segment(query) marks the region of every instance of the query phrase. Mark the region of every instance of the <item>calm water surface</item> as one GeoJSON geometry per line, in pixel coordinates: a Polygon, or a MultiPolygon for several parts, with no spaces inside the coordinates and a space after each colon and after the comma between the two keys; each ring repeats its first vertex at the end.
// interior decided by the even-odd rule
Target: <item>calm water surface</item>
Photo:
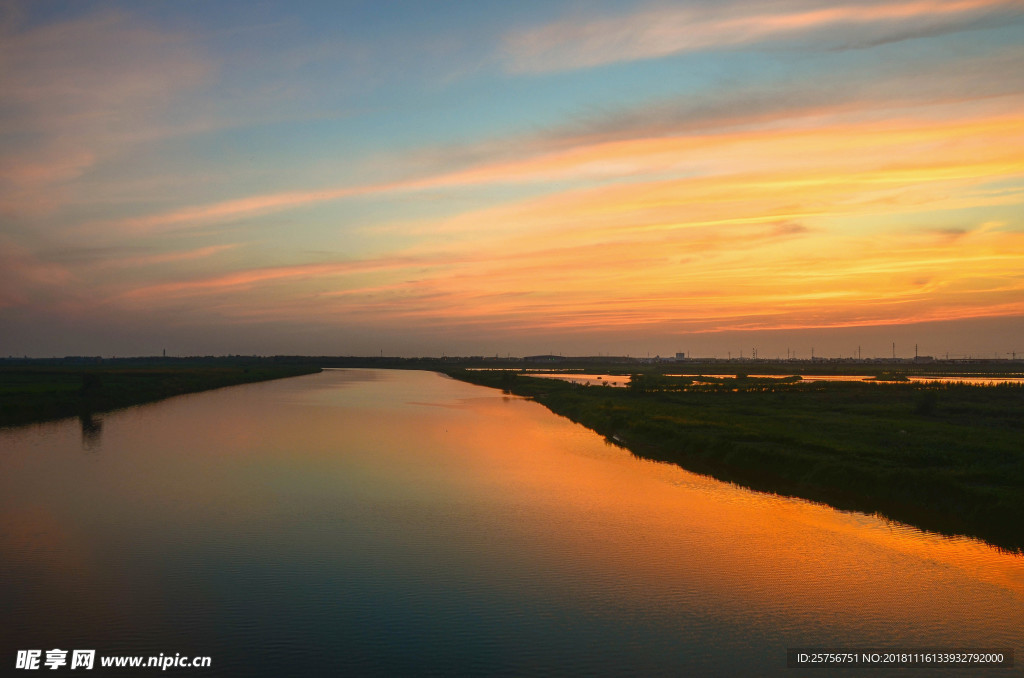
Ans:
{"type": "MultiPolygon", "coordinates": [[[[863,515],[747,491],[633,456],[536,404],[426,372],[333,370],[321,374],[197,394],[114,413],[90,422],[68,421],[0,432],[0,579],[1,661],[13,668],[16,649],[95,648],[99,654],[209,654],[213,669],[179,671],[177,675],[680,675],[827,675],[823,671],[786,668],[786,647],[983,647],[1024,648],[1024,560],[970,539],[939,537],[863,515]]],[[[971,670],[966,675],[1021,675],[1017,669],[971,670]]]]}

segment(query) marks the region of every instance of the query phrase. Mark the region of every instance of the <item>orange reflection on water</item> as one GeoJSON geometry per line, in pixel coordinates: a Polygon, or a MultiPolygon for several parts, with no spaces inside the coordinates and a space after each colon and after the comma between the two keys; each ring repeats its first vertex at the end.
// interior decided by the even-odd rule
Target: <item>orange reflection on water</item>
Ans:
{"type": "Polygon", "coordinates": [[[201,394],[106,416],[100,452],[82,455],[76,421],[52,426],[39,450],[7,437],[13,451],[1,460],[2,553],[17,552],[42,518],[29,519],[19,506],[44,505],[56,551],[72,554],[74,544],[89,544],[102,567],[129,568],[140,590],[186,582],[192,561],[177,560],[191,548],[215,560],[233,552],[274,563],[325,563],[343,579],[350,559],[368,563],[367,571],[435,563],[441,582],[464,581],[509,597],[564,601],[568,610],[618,615],[623,624],[659,618],[665,625],[721,622],[737,629],[807,643],[1010,646],[1024,645],[1024,559],[972,539],[944,537],[862,514],[842,512],[810,502],[749,491],[661,463],[642,460],[532,402],[429,373],[346,370],[201,394]],[[167,580],[148,581],[152,563],[177,562],[167,580]]]}
{"type": "Polygon", "coordinates": [[[464,467],[477,475],[475,482],[493,502],[520,507],[518,529],[549,545],[548,557],[588,562],[610,581],[656,582],[659,587],[700,589],[700,598],[742,613],[757,609],[767,618],[778,615],[843,623],[850,618],[874,619],[888,628],[934,628],[955,622],[963,636],[985,641],[991,630],[1024,627],[1024,559],[970,538],[949,538],[863,514],[843,512],[812,502],[747,491],[669,465],[639,460],[564,419],[555,418],[534,403],[508,398],[474,401],[465,405],[479,415],[460,431],[460,442],[447,453],[465,452],[464,467]]]}

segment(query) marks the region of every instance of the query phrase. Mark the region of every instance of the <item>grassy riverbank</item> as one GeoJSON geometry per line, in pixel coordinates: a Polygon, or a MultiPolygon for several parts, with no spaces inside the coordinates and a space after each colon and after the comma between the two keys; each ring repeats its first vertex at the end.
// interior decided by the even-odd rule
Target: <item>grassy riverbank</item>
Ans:
{"type": "Polygon", "coordinates": [[[0,364],[0,426],[13,426],[74,416],[85,416],[189,393],[248,383],[318,372],[320,367],[292,364],[278,365],[267,359],[225,359],[208,359],[96,360],[91,364],[70,364],[59,361],[22,361],[18,364],[0,364]]]}
{"type": "Polygon", "coordinates": [[[582,387],[558,380],[534,378],[506,371],[445,370],[453,377],[535,399],[549,409],[624,445],[638,456],[665,461],[756,489],[809,498],[841,508],[880,513],[888,517],[939,532],[977,536],[1012,551],[1024,549],[1024,387],[1019,385],[981,386],[946,384],[827,382],[738,378],[700,381],[652,375],[637,378],[632,388],[582,387]]]}

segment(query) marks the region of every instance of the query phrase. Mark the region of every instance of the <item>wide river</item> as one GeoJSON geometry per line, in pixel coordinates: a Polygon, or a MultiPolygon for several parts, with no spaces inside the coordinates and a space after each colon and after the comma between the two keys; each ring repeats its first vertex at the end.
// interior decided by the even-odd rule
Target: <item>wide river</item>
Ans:
{"type": "MultiPolygon", "coordinates": [[[[79,421],[0,430],[0,661],[13,670],[18,650],[96,649],[97,655],[210,656],[212,668],[172,670],[172,675],[835,675],[1021,675],[1022,656],[1014,668],[886,669],[787,668],[787,648],[1024,649],[1024,559],[971,539],[938,536],[870,516],[746,490],[633,456],[537,404],[423,371],[329,370],[320,374],[195,394],[79,421]]],[[[91,675],[136,675],[124,669],[103,672],[98,663],[91,675]]],[[[54,675],[82,673],[65,666],[54,675]]]]}

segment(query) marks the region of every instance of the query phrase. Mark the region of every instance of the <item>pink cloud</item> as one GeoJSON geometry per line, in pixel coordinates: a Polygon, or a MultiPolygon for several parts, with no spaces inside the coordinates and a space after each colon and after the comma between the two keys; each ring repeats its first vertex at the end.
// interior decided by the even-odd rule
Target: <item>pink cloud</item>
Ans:
{"type": "Polygon", "coordinates": [[[174,125],[164,116],[180,95],[208,81],[212,66],[198,54],[186,36],[174,35],[139,25],[127,14],[108,11],[69,21],[21,29],[14,20],[0,27],[0,89],[3,93],[5,145],[0,148],[0,176],[8,181],[6,188],[0,183],[0,210],[10,214],[39,214],[54,209],[60,187],[136,142],[165,135],[174,125]]]}
{"type": "Polygon", "coordinates": [[[159,299],[200,294],[216,293],[247,288],[266,283],[324,278],[404,269],[429,265],[429,261],[410,258],[394,257],[340,262],[316,263],[248,269],[204,278],[155,284],[131,289],[120,294],[118,298],[126,300],[159,299]]]}
{"type": "Polygon", "coordinates": [[[0,240],[0,309],[33,304],[65,293],[65,287],[71,284],[74,278],[71,272],[63,266],[40,260],[28,250],[8,240],[0,240]]]}
{"type": "Polygon", "coordinates": [[[237,248],[239,244],[228,244],[208,246],[190,250],[128,256],[105,259],[97,265],[101,268],[146,267],[160,264],[173,263],[203,259],[237,248]]]}
{"type": "Polygon", "coordinates": [[[758,11],[758,6],[750,3],[711,3],[696,5],[667,4],[621,16],[611,16],[592,20],[572,18],[510,34],[505,39],[505,57],[508,70],[521,73],[535,73],[584,68],[619,62],[654,58],[685,52],[724,47],[790,37],[795,33],[832,27],[845,32],[856,26],[859,40],[867,36],[879,41],[909,27],[918,30],[925,26],[951,26],[991,10],[1020,11],[1019,3],[1009,0],[912,0],[905,2],[843,4],[788,0],[768,6],[772,11],[758,11]]]}

